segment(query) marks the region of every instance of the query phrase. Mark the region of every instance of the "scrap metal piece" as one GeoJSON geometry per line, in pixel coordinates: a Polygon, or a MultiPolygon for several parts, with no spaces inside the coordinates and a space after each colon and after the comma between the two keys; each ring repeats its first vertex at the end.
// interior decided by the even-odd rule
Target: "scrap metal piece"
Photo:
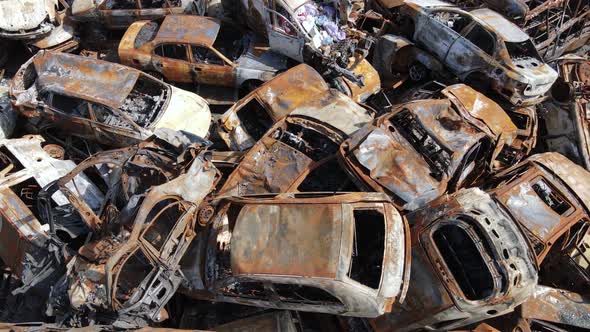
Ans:
{"type": "Polygon", "coordinates": [[[34,0],[14,0],[12,1],[2,1],[0,4],[0,37],[11,39],[32,39],[41,37],[50,33],[60,23],[59,7],[64,5],[61,0],[44,0],[40,1],[34,0]]]}

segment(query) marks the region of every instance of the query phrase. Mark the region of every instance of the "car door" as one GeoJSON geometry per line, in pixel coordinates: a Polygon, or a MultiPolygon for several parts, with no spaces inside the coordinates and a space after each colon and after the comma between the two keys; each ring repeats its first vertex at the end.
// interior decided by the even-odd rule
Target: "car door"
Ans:
{"type": "Polygon", "coordinates": [[[472,20],[469,16],[459,12],[447,9],[428,11],[426,17],[420,17],[417,23],[415,37],[417,43],[423,46],[429,51],[437,56],[439,59],[444,60],[449,50],[456,39],[460,37],[460,31],[472,20]]]}
{"type": "Polygon", "coordinates": [[[188,47],[184,44],[176,43],[163,43],[156,46],[153,51],[152,62],[153,67],[164,76],[167,80],[176,82],[189,83],[193,81],[193,76],[189,59],[188,47]]]}
{"type": "Polygon", "coordinates": [[[482,72],[487,72],[489,67],[493,65],[496,40],[493,35],[480,24],[474,21],[469,26],[465,28],[460,37],[456,39],[446,56],[445,63],[449,67],[459,76],[475,71],[482,72]]]}
{"type": "Polygon", "coordinates": [[[269,1],[273,8],[265,8],[271,20],[267,28],[268,32],[269,44],[271,50],[289,57],[299,62],[303,62],[303,48],[305,44],[305,38],[299,30],[288,11],[274,1],[269,1]]]}
{"type": "Polygon", "coordinates": [[[224,59],[214,50],[208,47],[200,45],[191,45],[190,49],[191,63],[191,71],[192,81],[201,84],[224,86],[233,87],[236,83],[236,73],[234,64],[224,59]]]}
{"type": "Polygon", "coordinates": [[[41,96],[42,100],[44,101],[45,105],[41,111],[43,121],[50,127],[55,127],[63,129],[74,135],[80,136],[92,139],[94,136],[91,123],[88,102],[77,98],[54,93],[48,93],[41,96]]]}
{"type": "Polygon", "coordinates": [[[107,26],[107,27],[115,29],[122,29],[127,27],[136,20],[139,13],[139,0],[120,1],[114,0],[107,0],[99,6],[100,15],[107,26]]]}

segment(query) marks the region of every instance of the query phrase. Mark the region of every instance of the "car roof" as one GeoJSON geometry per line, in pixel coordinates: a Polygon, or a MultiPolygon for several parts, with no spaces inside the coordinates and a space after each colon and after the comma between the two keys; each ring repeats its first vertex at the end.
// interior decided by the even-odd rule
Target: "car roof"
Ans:
{"type": "Polygon", "coordinates": [[[352,234],[352,225],[344,219],[341,204],[250,204],[244,205],[238,216],[232,233],[231,244],[231,268],[234,275],[265,274],[274,275],[314,277],[335,279],[337,275],[341,246],[350,245],[352,234]],[[343,233],[349,235],[343,238],[343,233]],[[348,241],[342,240],[350,237],[348,241]]]}
{"type": "Polygon", "coordinates": [[[63,53],[55,53],[41,50],[32,61],[38,76],[37,84],[39,85],[39,90],[57,93],[105,105],[117,109],[127,97],[133,88],[139,76],[139,71],[122,65],[87,57],[63,53]]]}
{"type": "Polygon", "coordinates": [[[486,8],[483,8],[470,11],[470,14],[479,19],[481,23],[485,25],[490,29],[496,32],[504,41],[513,42],[523,42],[530,39],[530,38],[523,30],[500,14],[492,10],[486,8]]]}
{"type": "Polygon", "coordinates": [[[220,29],[220,21],[214,18],[192,15],[167,15],[161,25],[155,39],[158,42],[168,42],[177,43],[179,42],[193,44],[200,44],[206,46],[211,46],[215,41],[220,29]]]}
{"type": "Polygon", "coordinates": [[[543,166],[559,177],[577,196],[585,208],[590,212],[590,174],[587,170],[573,162],[561,154],[553,152],[549,152],[547,153],[537,154],[528,158],[528,161],[537,163],[543,166]]]}

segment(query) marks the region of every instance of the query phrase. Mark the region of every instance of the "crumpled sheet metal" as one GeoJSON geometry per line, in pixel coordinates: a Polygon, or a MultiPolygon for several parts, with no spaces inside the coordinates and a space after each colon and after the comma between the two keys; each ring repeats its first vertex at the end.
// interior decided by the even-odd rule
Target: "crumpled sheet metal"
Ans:
{"type": "MultiPolygon", "coordinates": [[[[11,267],[18,276],[22,274],[25,255],[33,251],[32,245],[42,248],[48,238],[48,227],[41,225],[42,220],[38,220],[29,207],[23,202],[19,196],[22,192],[16,192],[15,187],[32,178],[40,186],[38,190],[65,175],[75,167],[74,161],[53,159],[46,151],[41,148],[41,143],[45,141],[39,136],[29,136],[25,138],[0,140],[0,145],[7,149],[23,167],[24,168],[15,172],[6,174],[0,179],[0,191],[4,199],[0,200],[0,207],[4,224],[0,228],[0,235],[3,239],[0,243],[0,255],[4,263],[11,267]]],[[[94,184],[83,174],[79,174],[67,186],[73,190],[74,184],[79,190],[76,195],[90,203],[93,207],[97,207],[102,201],[102,194],[94,184]]],[[[56,192],[51,196],[56,205],[64,205],[68,203],[65,196],[60,192],[56,192]]]]}
{"type": "Polygon", "coordinates": [[[521,314],[524,319],[537,319],[553,323],[562,324],[583,329],[590,329],[590,298],[580,294],[539,285],[536,289],[535,293],[525,302],[521,306],[521,314]]]}
{"type": "Polygon", "coordinates": [[[398,198],[396,203],[398,208],[413,210],[432,200],[446,192],[448,184],[470,150],[484,138],[484,134],[465,122],[463,118],[452,109],[450,101],[446,100],[421,100],[407,103],[399,106],[396,110],[377,119],[374,123],[359,131],[341,146],[341,155],[348,166],[367,185],[374,190],[383,191],[384,189],[398,198]],[[443,170],[441,179],[438,180],[431,175],[432,169],[422,156],[418,155],[413,147],[400,133],[391,122],[390,118],[404,110],[408,110],[437,141],[450,151],[451,157],[449,167],[443,170]]]}
{"type": "Polygon", "coordinates": [[[62,53],[56,53],[44,51],[40,51],[35,57],[33,61],[38,77],[37,85],[40,92],[44,90],[92,101],[117,109],[122,104],[133,88],[139,76],[139,71],[117,64],[100,60],[62,53]]]}

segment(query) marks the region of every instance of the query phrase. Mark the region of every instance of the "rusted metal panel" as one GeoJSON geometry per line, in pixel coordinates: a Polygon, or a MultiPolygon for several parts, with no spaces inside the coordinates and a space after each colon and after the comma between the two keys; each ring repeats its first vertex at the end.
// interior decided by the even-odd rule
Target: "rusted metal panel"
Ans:
{"type": "Polygon", "coordinates": [[[167,15],[161,24],[156,37],[159,42],[171,42],[169,43],[179,42],[193,44],[199,44],[205,46],[212,46],[217,37],[220,27],[219,21],[213,18],[196,16],[182,15],[167,15]]]}
{"type": "Polygon", "coordinates": [[[590,329],[590,299],[586,296],[564,290],[542,286],[538,286],[534,294],[527,301],[522,304],[521,311],[522,317],[529,320],[536,319],[549,322],[567,325],[573,328],[590,329]]]}
{"type": "Polygon", "coordinates": [[[242,209],[236,223],[232,240],[231,260],[233,273],[237,275],[244,274],[275,274],[308,277],[335,278],[339,260],[341,237],[350,237],[350,229],[342,229],[342,212],[340,206],[335,206],[316,204],[312,206],[294,204],[284,205],[267,205],[261,206],[247,206],[242,209]],[[270,251],[276,253],[271,257],[267,256],[270,251]]]}
{"type": "Polygon", "coordinates": [[[61,53],[43,52],[35,57],[33,63],[38,76],[38,83],[42,89],[92,101],[115,108],[119,108],[134,86],[139,76],[139,72],[120,65],[104,61],[61,53]]]}

